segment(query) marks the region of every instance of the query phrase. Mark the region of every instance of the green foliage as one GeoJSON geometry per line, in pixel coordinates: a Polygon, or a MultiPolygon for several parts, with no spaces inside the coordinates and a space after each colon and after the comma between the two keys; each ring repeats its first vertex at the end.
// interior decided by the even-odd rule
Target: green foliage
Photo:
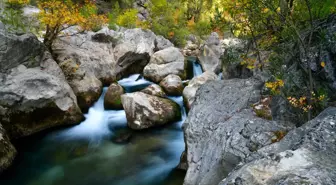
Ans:
{"type": "Polygon", "coordinates": [[[121,26],[127,28],[134,28],[136,27],[137,19],[137,13],[138,13],[137,9],[128,9],[125,11],[120,15],[116,18],[116,23],[121,26]]]}

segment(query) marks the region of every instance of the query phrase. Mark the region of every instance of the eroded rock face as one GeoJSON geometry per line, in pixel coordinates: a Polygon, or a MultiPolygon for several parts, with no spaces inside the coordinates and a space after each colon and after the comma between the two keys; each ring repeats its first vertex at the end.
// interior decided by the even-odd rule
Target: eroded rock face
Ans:
{"type": "Polygon", "coordinates": [[[141,91],[141,92],[151,95],[160,97],[165,98],[167,95],[166,94],[160,86],[156,84],[152,84],[150,85],[144,89],[142,90],[141,91]]]}
{"type": "Polygon", "coordinates": [[[123,87],[116,83],[112,83],[108,88],[108,89],[104,97],[104,108],[107,109],[122,109],[123,107],[121,103],[121,95],[125,93],[123,87]]]}
{"type": "Polygon", "coordinates": [[[170,74],[174,74],[179,76],[182,78],[180,79],[185,79],[186,74],[185,69],[186,67],[184,58],[183,54],[179,51],[179,49],[173,47],[169,47],[169,48],[164,49],[153,54],[151,57],[149,64],[145,67],[143,71],[144,77],[154,82],[158,83],[170,74]]]}
{"type": "Polygon", "coordinates": [[[185,104],[188,110],[189,109],[190,109],[195,97],[197,91],[199,87],[208,81],[212,81],[217,79],[217,75],[215,73],[211,72],[207,71],[209,72],[205,72],[199,76],[194,77],[193,79],[189,81],[188,86],[185,87],[183,91],[183,96],[185,104]]]}
{"type": "Polygon", "coordinates": [[[76,98],[72,90],[66,81],[63,73],[51,56],[35,36],[28,34],[19,36],[7,33],[3,29],[0,32],[0,40],[3,40],[0,55],[0,62],[3,66],[1,68],[3,72],[0,76],[0,120],[2,124],[11,138],[15,138],[29,135],[48,128],[56,126],[79,123],[83,119],[83,115],[78,107],[76,98]],[[6,63],[11,60],[13,63],[6,63]]]}
{"type": "Polygon", "coordinates": [[[130,29],[123,32],[120,38],[120,43],[115,46],[114,51],[114,56],[116,64],[114,71],[118,79],[122,79],[121,78],[131,74],[137,73],[141,73],[143,69],[148,63],[150,59],[150,56],[154,53],[156,36],[152,31],[139,29],[130,29]]]}
{"type": "Polygon", "coordinates": [[[39,62],[43,56],[45,49],[43,44],[37,40],[37,38],[32,34],[24,34],[19,36],[9,33],[3,28],[0,31],[0,72],[4,73],[8,70],[22,64],[28,67],[35,67],[39,66],[39,62]]]}
{"type": "Polygon", "coordinates": [[[181,78],[179,76],[175,75],[171,74],[173,75],[169,75],[163,79],[160,83],[160,85],[168,95],[177,96],[183,95],[182,94],[184,87],[181,78]]]}
{"type": "Polygon", "coordinates": [[[0,149],[1,147],[0,154],[0,173],[4,170],[10,166],[14,159],[16,155],[16,150],[14,147],[11,143],[5,131],[2,127],[1,122],[0,125],[0,149]]]}
{"type": "Polygon", "coordinates": [[[6,75],[0,84],[0,119],[11,137],[14,138],[30,135],[39,131],[56,126],[79,123],[84,118],[78,106],[76,98],[72,90],[65,80],[62,71],[52,59],[47,57],[40,63],[40,67],[32,68],[27,68],[22,65],[12,69],[10,73],[6,75]]]}
{"type": "Polygon", "coordinates": [[[205,43],[200,49],[199,56],[198,54],[199,63],[201,64],[203,71],[209,71],[214,72],[217,74],[220,72],[221,68],[221,63],[220,59],[223,54],[223,53],[220,42],[219,35],[215,32],[213,32],[208,38],[205,43]]]}
{"type": "Polygon", "coordinates": [[[336,174],[335,170],[336,166],[335,157],[336,151],[336,147],[335,143],[336,137],[335,133],[336,129],[335,125],[336,121],[336,107],[326,109],[318,117],[302,126],[289,132],[280,142],[264,147],[250,157],[249,162],[239,167],[218,185],[238,184],[241,185],[265,185],[288,184],[335,184],[336,174]]]}
{"type": "Polygon", "coordinates": [[[179,106],[174,102],[168,99],[162,98],[155,96],[150,95],[140,92],[136,92],[134,93],[128,93],[121,96],[122,104],[126,113],[126,115],[129,127],[137,130],[144,129],[156,126],[159,126],[176,121],[181,119],[181,115],[179,106]]]}
{"type": "Polygon", "coordinates": [[[231,80],[206,82],[196,93],[195,101],[192,106],[187,119],[183,126],[185,137],[188,168],[184,183],[186,185],[202,185],[217,184],[246,157],[252,152],[272,143],[277,131],[286,131],[288,128],[277,124],[277,123],[259,118],[254,115],[252,110],[246,109],[253,103],[258,101],[260,96],[260,90],[262,83],[254,79],[242,80],[244,79],[235,79],[231,80]]]}

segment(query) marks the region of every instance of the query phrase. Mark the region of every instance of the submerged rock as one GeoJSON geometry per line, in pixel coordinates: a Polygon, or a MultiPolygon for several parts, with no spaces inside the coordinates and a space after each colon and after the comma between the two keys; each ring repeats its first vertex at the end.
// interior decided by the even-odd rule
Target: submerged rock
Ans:
{"type": "Polygon", "coordinates": [[[184,88],[183,92],[183,96],[185,104],[188,110],[189,109],[190,109],[195,97],[197,91],[199,87],[208,81],[216,80],[218,78],[216,74],[212,72],[208,71],[209,72],[205,72],[199,76],[194,77],[193,79],[189,81],[188,85],[184,88]]]}
{"type": "Polygon", "coordinates": [[[254,79],[235,79],[231,80],[206,82],[196,93],[195,101],[183,126],[185,136],[187,159],[187,166],[188,168],[184,183],[186,185],[200,185],[217,184],[246,157],[251,153],[267,145],[272,144],[273,140],[277,135],[276,133],[280,131],[286,132],[289,128],[279,125],[275,122],[262,119],[255,116],[252,110],[247,109],[253,103],[257,102],[260,97],[260,89],[263,84],[254,79]]]}
{"type": "Polygon", "coordinates": [[[159,85],[155,84],[152,84],[150,85],[144,89],[140,91],[142,92],[150,95],[161,97],[164,98],[167,96],[163,90],[159,85]]]}
{"type": "Polygon", "coordinates": [[[243,185],[266,185],[289,184],[335,184],[336,176],[335,170],[336,166],[335,158],[336,156],[336,147],[335,143],[336,137],[335,133],[336,129],[335,125],[336,121],[336,107],[326,109],[318,117],[302,126],[289,132],[280,142],[264,147],[250,157],[250,161],[239,167],[218,185],[238,184],[243,185]]]}
{"type": "Polygon", "coordinates": [[[116,83],[112,83],[108,88],[108,89],[104,97],[104,108],[107,109],[121,109],[123,108],[121,102],[121,95],[125,93],[123,87],[116,83]]]}
{"type": "Polygon", "coordinates": [[[11,143],[5,131],[2,127],[1,122],[0,125],[0,163],[0,173],[4,170],[10,166],[14,159],[16,155],[16,150],[12,144],[11,143]]]}
{"type": "Polygon", "coordinates": [[[122,104],[125,110],[128,124],[129,127],[137,130],[149,128],[151,127],[164,125],[181,119],[181,114],[180,109],[178,104],[168,99],[162,98],[155,96],[150,95],[140,92],[131,93],[125,94],[121,96],[122,104]]]}
{"type": "Polygon", "coordinates": [[[186,75],[185,68],[186,68],[185,61],[183,54],[179,51],[179,49],[173,47],[169,47],[169,48],[164,49],[155,53],[152,55],[149,63],[144,69],[143,73],[145,78],[146,78],[154,82],[158,83],[170,74],[174,74],[179,76],[182,78],[180,79],[185,79],[186,75]]]}
{"type": "Polygon", "coordinates": [[[6,71],[0,75],[0,120],[2,124],[11,138],[16,138],[29,135],[52,127],[79,123],[83,118],[82,113],[77,104],[76,98],[72,90],[66,81],[63,73],[57,64],[35,36],[28,34],[19,36],[6,33],[0,31],[0,40],[4,40],[5,45],[1,46],[4,49],[0,53],[0,64],[4,64],[3,72],[5,69],[6,71]],[[5,63],[9,60],[13,62],[10,65],[5,63]]]}
{"type": "Polygon", "coordinates": [[[160,83],[160,85],[168,95],[177,96],[183,95],[182,94],[184,87],[181,78],[179,76],[172,74],[164,78],[160,83]]]}

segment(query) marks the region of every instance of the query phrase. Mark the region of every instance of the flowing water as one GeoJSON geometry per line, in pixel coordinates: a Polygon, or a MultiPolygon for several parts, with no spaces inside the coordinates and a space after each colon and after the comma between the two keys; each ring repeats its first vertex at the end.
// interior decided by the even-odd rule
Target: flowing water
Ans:
{"type": "MultiPolygon", "coordinates": [[[[16,146],[18,148],[19,154],[15,161],[14,165],[0,177],[0,184],[3,185],[180,185],[183,183],[184,173],[174,169],[179,162],[180,156],[184,148],[183,132],[181,128],[186,115],[182,97],[168,97],[181,106],[182,116],[182,120],[171,124],[161,128],[150,129],[145,131],[132,131],[127,128],[127,122],[124,110],[104,110],[103,101],[107,88],[104,88],[103,92],[100,98],[89,110],[85,116],[86,120],[76,126],[50,131],[17,141],[16,146]],[[124,134],[130,136],[130,140],[124,143],[116,142],[118,137],[124,134]]],[[[138,75],[133,75],[118,82],[128,92],[133,92],[138,91],[153,83],[144,79],[138,75]]],[[[195,76],[201,74],[200,66],[195,63],[193,69],[195,76]]]]}

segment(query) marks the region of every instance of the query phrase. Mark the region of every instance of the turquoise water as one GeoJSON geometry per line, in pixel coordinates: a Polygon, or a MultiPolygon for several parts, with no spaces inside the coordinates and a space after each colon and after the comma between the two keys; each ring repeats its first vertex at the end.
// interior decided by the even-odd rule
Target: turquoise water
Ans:
{"type": "MultiPolygon", "coordinates": [[[[85,116],[86,120],[76,126],[50,131],[19,140],[15,144],[18,149],[19,153],[13,166],[0,176],[0,184],[3,185],[183,185],[184,172],[175,169],[179,162],[180,156],[184,149],[184,144],[183,133],[181,128],[186,116],[182,97],[168,97],[179,104],[181,108],[182,120],[168,125],[161,128],[150,129],[145,131],[133,131],[128,129],[125,113],[123,110],[116,111],[112,110],[106,111],[103,105],[104,98],[107,88],[104,88],[103,92],[100,98],[89,110],[85,116]],[[127,139],[120,143],[117,139],[124,135],[127,139]]],[[[127,92],[133,92],[138,91],[153,83],[136,74],[121,80],[118,83],[124,87],[127,92]]],[[[199,74],[198,70],[195,75],[199,74]]]]}

